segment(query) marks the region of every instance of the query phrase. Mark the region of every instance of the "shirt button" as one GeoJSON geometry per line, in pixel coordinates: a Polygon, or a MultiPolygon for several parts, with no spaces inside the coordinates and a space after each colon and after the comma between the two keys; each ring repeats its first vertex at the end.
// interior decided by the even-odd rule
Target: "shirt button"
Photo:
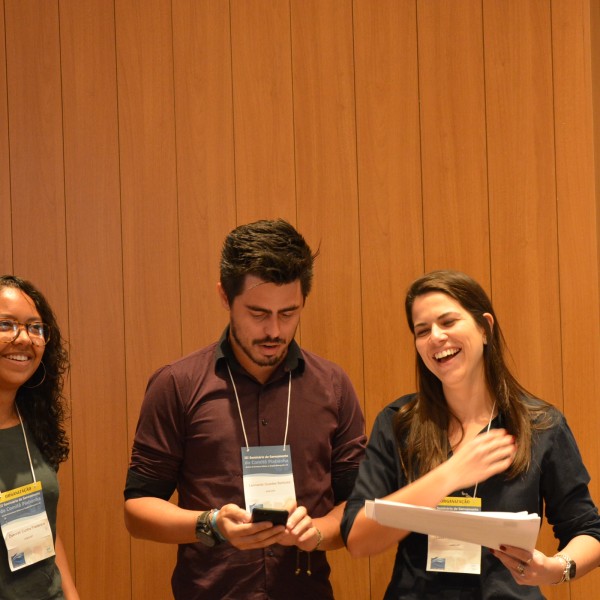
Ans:
{"type": "Polygon", "coordinates": [[[268,555],[268,556],[272,557],[274,556],[274,552],[273,551],[269,549],[267,553],[268,555]]]}
{"type": "Polygon", "coordinates": [[[268,420],[266,419],[262,419],[261,422],[263,426],[269,425],[268,424],[268,420]]]}

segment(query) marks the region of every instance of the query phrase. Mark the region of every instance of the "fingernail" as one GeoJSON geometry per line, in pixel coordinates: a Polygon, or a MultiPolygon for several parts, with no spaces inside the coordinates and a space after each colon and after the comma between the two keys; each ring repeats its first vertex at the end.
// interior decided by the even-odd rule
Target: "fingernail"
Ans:
{"type": "Polygon", "coordinates": [[[506,551],[506,546],[502,545],[500,545],[500,550],[502,551],[506,551]]]}

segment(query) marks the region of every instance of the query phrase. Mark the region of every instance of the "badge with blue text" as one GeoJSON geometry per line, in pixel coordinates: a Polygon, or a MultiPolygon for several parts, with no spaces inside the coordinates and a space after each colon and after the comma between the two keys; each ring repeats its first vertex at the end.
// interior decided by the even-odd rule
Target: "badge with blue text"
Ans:
{"type": "Polygon", "coordinates": [[[55,555],[52,533],[45,508],[42,490],[42,484],[38,481],[0,494],[0,524],[3,537],[6,545],[10,570],[15,571],[55,555]]]}
{"type": "MultiPolygon", "coordinates": [[[[481,574],[481,545],[469,543],[437,536],[429,535],[428,540],[427,571],[438,572],[446,572],[470,574],[481,574]]],[[[481,511],[481,498],[459,497],[447,497],[436,507],[437,510],[479,512],[481,511]]]]}
{"type": "Polygon", "coordinates": [[[284,508],[296,499],[292,468],[290,446],[280,446],[260,446],[241,449],[242,460],[243,482],[246,508],[249,512],[255,507],[273,508],[280,509],[284,508]]]}

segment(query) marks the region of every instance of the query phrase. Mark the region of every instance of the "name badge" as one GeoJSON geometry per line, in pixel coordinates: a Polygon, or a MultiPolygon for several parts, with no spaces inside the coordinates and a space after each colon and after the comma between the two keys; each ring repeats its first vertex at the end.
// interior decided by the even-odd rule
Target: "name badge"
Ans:
{"type": "Polygon", "coordinates": [[[246,508],[249,512],[255,507],[273,508],[282,509],[288,504],[296,500],[292,468],[290,446],[278,446],[241,447],[244,492],[246,508]]]}
{"type": "Polygon", "coordinates": [[[45,508],[42,490],[42,485],[40,481],[0,493],[0,526],[7,550],[10,571],[16,571],[55,555],[52,533],[45,508]]]}
{"type": "MultiPolygon", "coordinates": [[[[481,574],[481,545],[454,540],[438,536],[428,535],[427,571],[438,572],[446,572],[472,574],[481,574]]],[[[437,510],[477,512],[481,511],[481,498],[457,497],[447,497],[437,506],[437,510]]]]}

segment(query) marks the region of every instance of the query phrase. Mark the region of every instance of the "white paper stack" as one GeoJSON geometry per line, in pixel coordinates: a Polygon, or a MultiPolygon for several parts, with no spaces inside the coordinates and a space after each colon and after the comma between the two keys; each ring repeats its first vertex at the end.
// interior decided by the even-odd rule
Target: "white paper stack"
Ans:
{"type": "Polygon", "coordinates": [[[499,549],[500,545],[510,545],[531,551],[535,548],[540,526],[540,517],[534,513],[521,512],[517,513],[505,512],[470,512],[439,510],[377,499],[373,501],[367,500],[365,505],[366,515],[383,525],[418,533],[443,537],[473,543],[495,549],[499,549]]]}

